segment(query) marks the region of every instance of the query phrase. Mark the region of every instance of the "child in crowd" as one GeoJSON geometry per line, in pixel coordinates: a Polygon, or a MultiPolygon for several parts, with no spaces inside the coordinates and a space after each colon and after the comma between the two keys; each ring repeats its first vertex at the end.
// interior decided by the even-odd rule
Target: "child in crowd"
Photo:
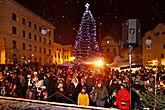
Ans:
{"type": "Polygon", "coordinates": [[[80,94],[79,92],[77,104],[79,105],[83,105],[88,106],[89,104],[89,97],[87,93],[86,92],[86,87],[84,85],[84,88],[83,86],[80,94]]]}

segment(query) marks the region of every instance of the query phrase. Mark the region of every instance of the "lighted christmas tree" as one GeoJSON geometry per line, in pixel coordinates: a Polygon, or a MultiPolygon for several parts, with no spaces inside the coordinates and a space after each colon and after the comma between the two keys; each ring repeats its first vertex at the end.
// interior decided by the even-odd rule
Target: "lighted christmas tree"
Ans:
{"type": "Polygon", "coordinates": [[[75,42],[75,46],[74,55],[76,58],[77,59],[87,59],[91,57],[95,57],[99,55],[99,49],[98,42],[96,40],[96,25],[94,17],[92,15],[91,11],[89,9],[89,5],[88,3],[85,5],[86,9],[83,15],[82,20],[80,24],[79,30],[76,37],[75,42]]]}

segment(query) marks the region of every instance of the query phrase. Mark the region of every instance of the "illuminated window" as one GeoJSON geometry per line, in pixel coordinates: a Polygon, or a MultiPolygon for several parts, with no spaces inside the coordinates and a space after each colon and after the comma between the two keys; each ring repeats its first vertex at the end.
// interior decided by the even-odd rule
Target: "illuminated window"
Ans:
{"type": "Polygon", "coordinates": [[[110,44],[110,41],[107,41],[107,44],[110,44]]]}

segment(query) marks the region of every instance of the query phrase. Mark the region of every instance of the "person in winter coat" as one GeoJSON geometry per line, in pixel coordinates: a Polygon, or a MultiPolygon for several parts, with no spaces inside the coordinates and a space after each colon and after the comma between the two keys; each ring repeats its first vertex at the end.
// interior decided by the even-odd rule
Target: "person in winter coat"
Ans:
{"type": "Polygon", "coordinates": [[[86,92],[86,87],[84,87],[86,86],[82,87],[82,90],[80,94],[79,92],[77,104],[80,105],[90,106],[89,105],[89,97],[87,93],[86,92]]]}
{"type": "Polygon", "coordinates": [[[76,103],[77,103],[78,95],[81,91],[80,89],[81,87],[79,82],[77,78],[75,77],[73,77],[72,80],[69,90],[70,96],[73,102],[76,103]]]}
{"type": "Polygon", "coordinates": [[[104,107],[106,99],[107,99],[108,93],[107,88],[105,87],[101,81],[99,82],[98,83],[96,89],[96,106],[100,107],[104,107]]]}
{"type": "Polygon", "coordinates": [[[126,84],[123,83],[121,86],[121,90],[118,91],[116,98],[116,104],[119,109],[124,110],[129,110],[130,108],[130,94],[128,90],[126,88],[126,84]]]}
{"type": "Polygon", "coordinates": [[[36,95],[34,88],[31,86],[30,85],[26,92],[26,98],[29,99],[35,99],[36,95]]]}
{"type": "Polygon", "coordinates": [[[41,87],[40,100],[47,100],[48,96],[48,94],[46,90],[46,86],[43,86],[41,87]]]}

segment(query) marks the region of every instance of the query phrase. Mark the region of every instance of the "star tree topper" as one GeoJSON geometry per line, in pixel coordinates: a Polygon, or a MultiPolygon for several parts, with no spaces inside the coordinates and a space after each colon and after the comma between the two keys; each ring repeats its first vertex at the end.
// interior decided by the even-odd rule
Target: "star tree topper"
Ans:
{"type": "Polygon", "coordinates": [[[88,10],[90,5],[88,4],[90,3],[86,3],[85,8],[86,6],[86,10],[88,10]]]}

